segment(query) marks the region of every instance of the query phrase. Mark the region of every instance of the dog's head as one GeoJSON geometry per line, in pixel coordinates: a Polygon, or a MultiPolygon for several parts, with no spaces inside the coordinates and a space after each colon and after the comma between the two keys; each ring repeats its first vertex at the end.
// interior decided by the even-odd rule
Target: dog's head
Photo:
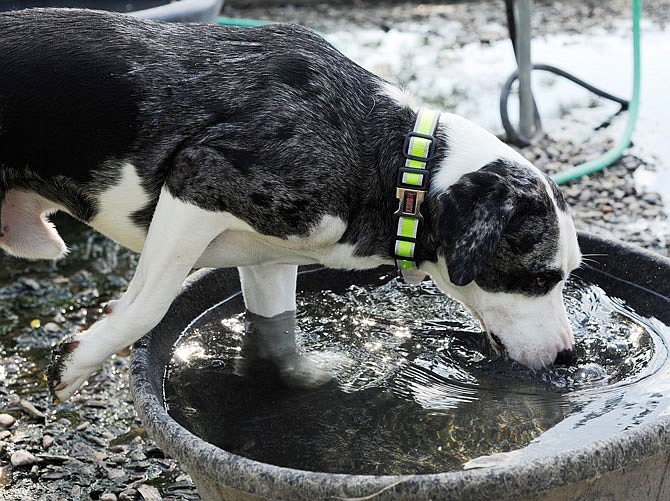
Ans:
{"type": "Polygon", "coordinates": [[[579,265],[581,258],[574,226],[561,192],[553,182],[528,162],[491,135],[478,131],[477,147],[469,156],[458,146],[448,152],[447,157],[436,176],[434,189],[437,217],[435,225],[440,245],[439,259],[428,270],[436,284],[446,293],[465,304],[478,318],[496,343],[502,346],[510,358],[532,368],[545,367],[574,357],[573,339],[562,297],[563,285],[570,272],[579,265]],[[482,165],[478,168],[452,164],[453,160],[482,165]],[[470,171],[457,177],[459,169],[470,171]]]}

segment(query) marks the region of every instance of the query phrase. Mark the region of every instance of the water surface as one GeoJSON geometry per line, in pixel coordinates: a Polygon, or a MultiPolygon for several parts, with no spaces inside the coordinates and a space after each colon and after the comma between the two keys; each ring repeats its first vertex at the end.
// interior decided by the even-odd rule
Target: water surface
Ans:
{"type": "Polygon", "coordinates": [[[575,334],[578,365],[534,372],[491,352],[479,325],[462,306],[442,295],[430,281],[413,287],[395,279],[376,287],[350,286],[342,295],[331,292],[303,293],[298,300],[301,349],[333,374],[333,382],[317,389],[301,390],[282,387],[271,367],[262,368],[249,378],[241,368],[241,345],[244,333],[244,314],[222,315],[218,306],[192,322],[176,345],[165,383],[167,405],[171,416],[200,437],[224,449],[263,462],[300,469],[336,473],[383,474],[437,473],[471,467],[507,459],[509,453],[523,448],[538,457],[570,444],[577,445],[641,423],[664,405],[659,384],[666,372],[668,327],[656,320],[640,317],[621,300],[609,297],[598,286],[572,279],[565,290],[566,304],[575,334]]]}

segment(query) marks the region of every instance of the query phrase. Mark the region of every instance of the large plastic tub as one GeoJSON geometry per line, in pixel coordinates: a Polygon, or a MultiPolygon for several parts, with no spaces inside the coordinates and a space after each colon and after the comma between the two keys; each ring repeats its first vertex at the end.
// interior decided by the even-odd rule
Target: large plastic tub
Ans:
{"type": "MultiPolygon", "coordinates": [[[[153,331],[136,343],[132,357],[131,387],[137,411],[148,432],[164,451],[177,459],[188,470],[204,500],[232,500],[271,499],[313,501],[323,499],[428,500],[491,500],[514,499],[535,500],[602,499],[628,501],[634,499],[670,499],[670,412],[662,412],[652,421],[587,445],[567,450],[561,450],[546,458],[531,460],[521,457],[506,464],[478,469],[423,475],[348,475],[296,470],[263,463],[236,455],[203,441],[172,419],[164,407],[163,378],[172,354],[172,347],[183,330],[197,315],[223,301],[234,311],[243,311],[243,306],[235,268],[199,272],[192,275],[163,321],[153,331]]],[[[670,325],[670,260],[630,245],[581,234],[580,243],[583,252],[590,256],[588,265],[575,274],[596,283],[610,294],[622,298],[641,315],[653,316],[670,325]]],[[[354,272],[323,270],[299,275],[298,287],[304,290],[332,289],[339,284],[365,283],[380,275],[380,271],[354,272]]]]}

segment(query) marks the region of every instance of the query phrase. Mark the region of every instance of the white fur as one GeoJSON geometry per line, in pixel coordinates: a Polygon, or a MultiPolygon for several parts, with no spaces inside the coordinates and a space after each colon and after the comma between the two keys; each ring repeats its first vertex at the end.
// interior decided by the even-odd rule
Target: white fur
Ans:
{"type": "Polygon", "coordinates": [[[93,228],[108,237],[137,252],[142,250],[146,234],[145,230],[134,223],[131,218],[132,213],[145,207],[150,202],[150,197],[143,188],[134,166],[127,162],[121,168],[121,175],[118,183],[100,194],[97,199],[98,211],[96,215],[89,223],[93,228]]]}
{"type": "Polygon", "coordinates": [[[260,265],[239,267],[240,278],[246,309],[257,315],[268,317],[272,317],[281,313],[296,310],[296,303],[295,299],[296,289],[297,265],[268,264],[270,265],[260,265]]]}
{"type": "Polygon", "coordinates": [[[415,96],[411,93],[405,89],[392,84],[385,81],[382,92],[395,101],[402,107],[408,107],[414,110],[416,110],[418,106],[415,96]]]}
{"type": "Polygon", "coordinates": [[[197,263],[197,267],[220,267],[247,266],[263,264],[322,264],[329,267],[345,269],[365,269],[379,265],[392,263],[388,258],[376,257],[358,257],[354,255],[355,245],[338,243],[346,228],[346,222],[331,215],[325,215],[306,236],[293,235],[283,238],[261,235],[245,222],[229,213],[222,213],[225,218],[227,231],[218,236],[205,251],[197,263]]]}
{"type": "Polygon", "coordinates": [[[449,147],[448,153],[439,167],[437,174],[431,177],[431,192],[443,192],[466,174],[477,170],[486,165],[499,159],[509,159],[529,167],[534,168],[523,156],[484,129],[460,116],[449,113],[442,113],[440,117],[440,129],[446,134],[449,147]]]}

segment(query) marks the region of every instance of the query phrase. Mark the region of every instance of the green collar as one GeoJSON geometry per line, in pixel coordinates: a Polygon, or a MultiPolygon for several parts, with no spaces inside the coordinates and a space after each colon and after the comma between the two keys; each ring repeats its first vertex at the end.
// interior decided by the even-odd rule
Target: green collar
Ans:
{"type": "Polygon", "coordinates": [[[406,280],[410,282],[420,282],[424,275],[417,270],[416,260],[414,257],[418,231],[423,218],[420,212],[420,207],[428,190],[429,172],[426,167],[429,160],[434,156],[437,143],[434,134],[441,115],[438,111],[422,108],[418,112],[413,131],[406,134],[403,149],[403,154],[406,160],[404,166],[399,169],[396,191],[396,195],[399,200],[399,208],[394,214],[397,220],[397,229],[394,245],[394,256],[397,267],[401,272],[406,280]]]}

